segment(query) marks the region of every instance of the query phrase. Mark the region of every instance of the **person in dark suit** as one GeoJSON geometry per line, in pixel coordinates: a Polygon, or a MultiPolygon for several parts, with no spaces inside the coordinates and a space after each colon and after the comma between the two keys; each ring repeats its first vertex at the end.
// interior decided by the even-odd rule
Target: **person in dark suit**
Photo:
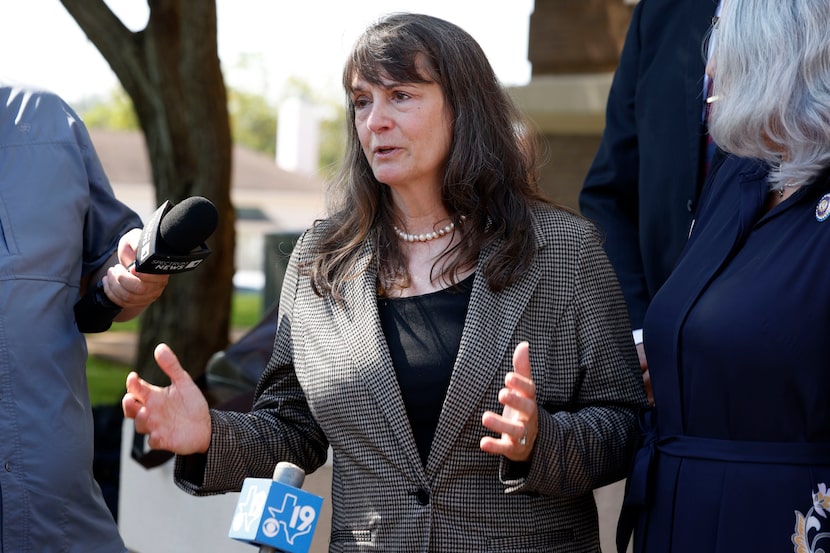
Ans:
{"type": "Polygon", "coordinates": [[[706,181],[689,239],[675,269],[652,301],[645,318],[644,333],[656,403],[651,432],[632,472],[624,511],[635,519],[634,549],[638,552],[671,553],[745,551],[792,551],[806,553],[830,550],[830,493],[830,415],[827,337],[830,333],[830,282],[827,277],[827,261],[830,251],[830,4],[825,0],[725,0],[715,28],[715,44],[709,68],[715,87],[709,128],[716,143],[730,154],[706,181]]]}
{"type": "MultiPolygon", "coordinates": [[[[599,148],[584,181],[579,200],[581,213],[598,225],[605,241],[605,249],[617,273],[628,307],[633,330],[641,329],[645,312],[654,294],[668,277],[685,242],[705,174],[706,132],[703,117],[705,105],[704,69],[705,63],[704,39],[718,5],[718,0],[641,0],[634,10],[619,64],[610,89],[606,112],[606,124],[599,148]]],[[[646,371],[647,364],[640,344],[641,367],[646,371]]]]}
{"type": "Polygon", "coordinates": [[[417,14],[394,14],[381,19],[360,37],[346,63],[342,81],[348,97],[349,134],[346,158],[334,187],[332,214],[305,233],[294,247],[282,289],[273,355],[259,383],[252,413],[211,411],[167,345],[157,347],[156,358],[173,383],[162,390],[130,374],[123,406],[139,432],[149,434],[149,446],[177,452],[176,483],[191,494],[206,495],[239,489],[247,476],[269,477],[278,461],[291,461],[310,473],[325,462],[329,445],[334,453],[331,551],[551,551],[596,553],[600,548],[593,488],[624,477],[636,439],[636,411],[647,403],[622,294],[593,224],[543,198],[538,190],[535,139],[495,75],[481,48],[467,32],[444,20],[417,14]]]}

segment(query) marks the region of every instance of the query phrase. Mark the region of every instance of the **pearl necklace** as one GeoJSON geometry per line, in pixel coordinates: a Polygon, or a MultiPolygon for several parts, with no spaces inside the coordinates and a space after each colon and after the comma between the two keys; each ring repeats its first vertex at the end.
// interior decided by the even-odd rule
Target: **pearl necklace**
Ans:
{"type": "Polygon", "coordinates": [[[454,222],[451,221],[448,225],[438,230],[422,234],[410,234],[403,231],[393,224],[393,230],[401,240],[408,242],[427,242],[446,235],[450,233],[454,230],[455,226],[454,222]]]}

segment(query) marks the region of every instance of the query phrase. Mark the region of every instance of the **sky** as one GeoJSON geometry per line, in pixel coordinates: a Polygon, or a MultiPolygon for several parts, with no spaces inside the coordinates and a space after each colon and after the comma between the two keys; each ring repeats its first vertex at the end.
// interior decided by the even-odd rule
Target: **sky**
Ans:
{"type": "MultiPolygon", "coordinates": [[[[527,60],[528,26],[534,0],[363,0],[356,2],[337,0],[217,0],[219,54],[226,82],[231,87],[278,100],[287,79],[294,78],[309,84],[324,97],[340,98],[340,70],[352,43],[367,25],[385,13],[397,11],[416,11],[444,18],[464,28],[480,43],[501,81],[508,86],[521,86],[529,82],[531,67],[527,60]]],[[[53,90],[71,103],[106,96],[118,86],[117,80],[105,61],[58,0],[0,0],[2,15],[0,19],[0,79],[29,83],[53,90]]],[[[148,14],[147,0],[105,0],[127,27],[137,31],[145,26],[148,14]]]]}

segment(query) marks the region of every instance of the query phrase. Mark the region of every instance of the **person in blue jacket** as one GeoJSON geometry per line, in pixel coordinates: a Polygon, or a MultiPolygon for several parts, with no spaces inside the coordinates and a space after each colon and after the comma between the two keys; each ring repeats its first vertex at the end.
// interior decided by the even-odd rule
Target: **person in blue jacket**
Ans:
{"type": "Polygon", "coordinates": [[[114,519],[93,476],[93,421],[86,375],[87,348],[72,308],[89,287],[103,281],[105,295],[123,309],[115,318],[120,322],[135,317],[162,293],[169,276],[137,273],[130,265],[134,260],[143,222],[136,213],[116,199],[83,122],[70,106],[52,92],[0,81],[0,552],[127,553],[114,519]]]}
{"type": "Polygon", "coordinates": [[[661,553],[756,551],[790,551],[808,553],[830,550],[830,419],[828,349],[830,319],[830,101],[830,3],[825,0],[726,0],[714,28],[715,44],[708,70],[715,82],[710,130],[716,143],[730,154],[707,181],[689,238],[676,267],[653,300],[645,316],[644,332],[656,407],[644,420],[650,432],[630,474],[619,538],[621,549],[628,541],[627,530],[634,526],[634,551],[661,553]]]}

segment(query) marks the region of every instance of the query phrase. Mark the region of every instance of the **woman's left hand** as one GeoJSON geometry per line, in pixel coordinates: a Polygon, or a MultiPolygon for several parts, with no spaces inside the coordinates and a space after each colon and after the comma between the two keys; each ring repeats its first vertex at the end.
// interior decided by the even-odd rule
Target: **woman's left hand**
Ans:
{"type": "Polygon", "coordinates": [[[486,436],[481,439],[480,444],[482,451],[496,455],[502,455],[513,461],[519,462],[526,461],[530,458],[538,431],[538,412],[535,385],[531,376],[528,342],[520,342],[513,353],[513,363],[514,371],[505,375],[505,387],[500,390],[498,400],[504,407],[502,415],[489,411],[483,413],[482,422],[486,429],[502,434],[500,438],[486,436]]]}

